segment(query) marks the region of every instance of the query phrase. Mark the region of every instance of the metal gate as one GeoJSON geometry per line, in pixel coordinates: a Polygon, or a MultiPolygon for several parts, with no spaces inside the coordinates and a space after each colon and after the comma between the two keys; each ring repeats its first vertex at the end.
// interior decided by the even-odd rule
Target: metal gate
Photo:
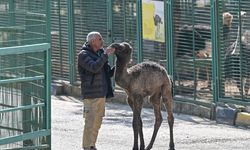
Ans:
{"type": "Polygon", "coordinates": [[[201,1],[183,0],[179,0],[174,2],[172,7],[174,12],[173,15],[173,23],[174,31],[173,41],[174,41],[173,45],[174,53],[173,51],[174,60],[174,71],[175,91],[176,99],[183,100],[190,100],[195,103],[198,102],[203,102],[208,104],[213,101],[212,85],[213,81],[212,74],[212,48],[211,25],[211,0],[201,1]]]}
{"type": "Polygon", "coordinates": [[[0,150],[15,149],[51,149],[51,127],[50,84],[51,80],[50,79],[50,30],[49,11],[50,1],[44,0],[2,0],[0,3],[0,38],[0,119],[0,150]]]}
{"type": "Polygon", "coordinates": [[[213,33],[219,36],[217,44],[217,48],[220,50],[216,52],[218,62],[218,66],[217,73],[219,78],[217,83],[218,95],[218,101],[226,102],[230,102],[244,104],[249,104],[250,100],[249,90],[250,86],[250,68],[249,70],[250,60],[249,58],[250,54],[250,17],[250,2],[247,0],[231,0],[227,1],[220,1],[214,5],[218,8],[218,27],[217,29],[218,33],[213,33]],[[226,16],[229,19],[225,20],[225,18],[226,16]]]}

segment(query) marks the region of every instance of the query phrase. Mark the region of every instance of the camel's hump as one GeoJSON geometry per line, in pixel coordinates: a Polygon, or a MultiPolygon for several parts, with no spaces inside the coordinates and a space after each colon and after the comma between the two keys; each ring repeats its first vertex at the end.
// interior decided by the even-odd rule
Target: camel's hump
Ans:
{"type": "Polygon", "coordinates": [[[157,72],[161,72],[165,74],[166,73],[167,75],[167,72],[165,68],[159,64],[154,62],[146,61],[148,62],[143,62],[135,65],[129,68],[129,72],[132,73],[147,71],[157,72]]]}

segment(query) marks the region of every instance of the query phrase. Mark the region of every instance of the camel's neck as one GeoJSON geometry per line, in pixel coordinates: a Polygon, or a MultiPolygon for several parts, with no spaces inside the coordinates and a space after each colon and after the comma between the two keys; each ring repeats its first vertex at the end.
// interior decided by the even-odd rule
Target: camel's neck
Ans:
{"type": "Polygon", "coordinates": [[[234,53],[236,49],[239,41],[240,35],[240,28],[243,27],[244,23],[244,22],[243,20],[240,26],[240,24],[238,25],[237,36],[235,43],[235,46],[233,51],[234,53]]]}
{"type": "Polygon", "coordinates": [[[115,79],[116,83],[121,87],[125,89],[129,88],[128,87],[130,78],[128,74],[127,68],[127,64],[122,63],[121,61],[117,60],[116,62],[116,66],[115,79]]]}

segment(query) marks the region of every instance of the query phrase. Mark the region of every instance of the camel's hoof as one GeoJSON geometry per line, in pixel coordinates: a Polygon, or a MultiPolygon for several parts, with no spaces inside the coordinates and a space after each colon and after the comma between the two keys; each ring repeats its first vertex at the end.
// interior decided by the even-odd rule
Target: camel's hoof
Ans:
{"type": "Polygon", "coordinates": [[[152,148],[152,146],[148,145],[145,150],[151,150],[152,148]]]}
{"type": "Polygon", "coordinates": [[[145,147],[141,147],[140,150],[145,150],[145,147]]]}
{"type": "Polygon", "coordinates": [[[170,141],[169,148],[168,150],[175,150],[175,144],[171,142],[170,141]]]}

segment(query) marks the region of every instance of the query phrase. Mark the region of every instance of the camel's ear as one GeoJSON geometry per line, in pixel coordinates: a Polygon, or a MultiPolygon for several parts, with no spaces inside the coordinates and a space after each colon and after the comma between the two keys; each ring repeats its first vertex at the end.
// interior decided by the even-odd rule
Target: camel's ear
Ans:
{"type": "Polygon", "coordinates": [[[113,43],[108,47],[111,47],[117,50],[120,49],[118,50],[125,48],[123,46],[118,43],[113,43]]]}
{"type": "Polygon", "coordinates": [[[129,62],[130,63],[134,62],[133,61],[132,57],[129,62]]]}
{"type": "Polygon", "coordinates": [[[247,12],[243,11],[241,11],[241,17],[246,17],[247,12]]]}
{"type": "Polygon", "coordinates": [[[121,43],[121,44],[127,52],[131,52],[132,50],[132,48],[129,43],[125,42],[121,43]]]}

